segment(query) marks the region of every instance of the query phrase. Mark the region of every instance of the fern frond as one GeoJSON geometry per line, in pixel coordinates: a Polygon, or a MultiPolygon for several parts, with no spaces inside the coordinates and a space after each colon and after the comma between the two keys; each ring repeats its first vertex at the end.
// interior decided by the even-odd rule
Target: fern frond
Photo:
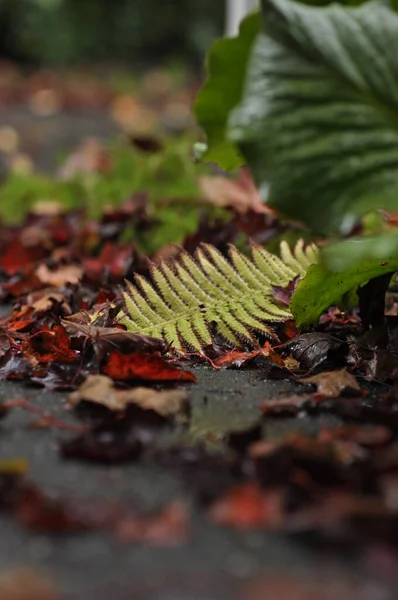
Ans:
{"type": "Polygon", "coordinates": [[[304,275],[310,264],[317,261],[318,250],[315,245],[305,246],[301,239],[292,251],[284,241],[281,245],[281,258],[270,253],[261,246],[253,244],[251,248],[251,258],[244,255],[234,246],[230,245],[228,261],[213,245],[201,244],[193,257],[183,250],[177,260],[151,267],[151,282],[137,274],[135,286],[130,282],[122,293],[124,305],[120,320],[130,331],[165,339],[176,351],[191,348],[198,351],[212,342],[212,330],[216,332],[237,348],[245,342],[254,342],[253,332],[260,332],[274,338],[275,334],[270,324],[284,321],[292,317],[289,310],[276,301],[272,294],[272,286],[286,287],[293,279],[304,275]]]}

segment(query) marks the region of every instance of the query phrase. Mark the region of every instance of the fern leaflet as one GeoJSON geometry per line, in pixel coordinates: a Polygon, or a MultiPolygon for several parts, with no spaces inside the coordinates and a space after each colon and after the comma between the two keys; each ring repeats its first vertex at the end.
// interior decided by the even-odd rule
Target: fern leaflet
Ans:
{"type": "Polygon", "coordinates": [[[176,351],[190,348],[199,351],[205,346],[212,343],[212,332],[215,331],[227,341],[237,347],[254,341],[253,332],[261,332],[272,338],[275,334],[269,323],[282,322],[292,317],[289,310],[275,300],[272,294],[272,286],[286,287],[294,278],[304,275],[310,264],[316,262],[318,253],[315,245],[305,246],[301,239],[292,251],[285,241],[281,243],[281,259],[258,245],[252,245],[250,258],[241,253],[235,246],[230,246],[228,261],[213,245],[201,244],[193,257],[183,250],[175,261],[151,266],[151,282],[139,275],[135,276],[136,286],[127,281],[127,289],[122,291],[123,307],[121,322],[132,332],[137,332],[166,340],[176,351]]]}

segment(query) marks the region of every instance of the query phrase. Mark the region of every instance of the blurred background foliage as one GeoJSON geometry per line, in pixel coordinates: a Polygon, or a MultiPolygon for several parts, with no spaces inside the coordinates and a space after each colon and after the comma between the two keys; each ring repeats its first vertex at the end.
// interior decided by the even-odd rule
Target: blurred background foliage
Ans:
{"type": "Polygon", "coordinates": [[[12,59],[35,65],[64,65],[97,62],[125,62],[137,66],[155,62],[159,63],[177,59],[201,65],[204,53],[215,37],[223,33],[225,0],[174,0],[170,3],[163,0],[0,0],[0,58],[12,59]]]}

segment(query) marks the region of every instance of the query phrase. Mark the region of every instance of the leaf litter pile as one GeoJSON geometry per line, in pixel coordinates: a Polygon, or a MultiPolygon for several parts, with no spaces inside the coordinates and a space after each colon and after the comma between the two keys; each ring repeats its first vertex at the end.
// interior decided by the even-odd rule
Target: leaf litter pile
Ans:
{"type": "MultiPolygon", "coordinates": [[[[122,206],[107,209],[99,220],[91,220],[81,211],[66,211],[59,207],[42,205],[27,215],[22,225],[0,227],[0,297],[4,306],[0,326],[0,379],[51,390],[67,391],[64,419],[52,415],[51,406],[62,398],[52,395],[46,411],[23,398],[4,401],[0,407],[2,420],[15,410],[25,410],[35,415],[35,427],[60,429],[59,460],[108,465],[147,461],[178,474],[186,484],[186,498],[178,498],[154,513],[142,514],[126,503],[111,504],[102,499],[75,500],[51,494],[37,487],[29,477],[28,463],[21,459],[0,461],[0,508],[3,515],[40,534],[76,534],[95,530],[106,531],[125,543],[181,544],[189,537],[192,502],[214,523],[242,529],[258,529],[335,541],[395,543],[398,520],[398,375],[396,319],[390,316],[376,340],[363,333],[360,316],[355,312],[343,313],[331,306],[311,331],[299,331],[289,311],[289,299],[309,264],[316,261],[316,247],[302,242],[280,245],[281,232],[293,233],[297,241],[303,233],[254,202],[252,193],[239,196],[239,203],[227,202],[228,219],[210,223],[204,212],[197,223],[197,231],[171,250],[169,245],[147,254],[125,238],[134,228],[153,227],[141,195],[128,199],[122,206]],[[295,391],[289,396],[259,403],[257,420],[248,428],[227,432],[212,445],[207,438],[191,440],[189,433],[191,414],[190,391],[196,380],[195,374],[228,368],[253,370],[265,380],[291,380],[295,391]],[[316,420],[324,414],[333,415],[334,427],[320,427],[310,435],[295,432],[294,422],[308,415],[316,420]],[[267,426],[282,419],[289,421],[291,433],[277,439],[266,436],[267,426]],[[258,243],[250,248],[246,241],[228,249],[228,245],[249,237],[258,243]],[[272,240],[269,254],[262,249],[265,240],[272,240]]],[[[205,185],[222,196],[222,178],[216,176],[213,189],[210,176],[205,185]]],[[[226,189],[238,184],[226,179],[226,189]]]]}

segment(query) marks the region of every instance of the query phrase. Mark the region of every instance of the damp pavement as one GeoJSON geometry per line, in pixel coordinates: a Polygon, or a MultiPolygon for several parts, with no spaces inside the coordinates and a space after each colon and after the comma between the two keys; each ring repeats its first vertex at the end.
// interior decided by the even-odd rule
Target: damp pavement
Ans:
{"type": "MultiPolygon", "coordinates": [[[[192,510],[192,524],[187,541],[175,546],[156,547],[143,543],[119,542],[109,533],[84,533],[55,536],[30,533],[13,519],[0,518],[0,562],[2,570],[23,565],[50,576],[66,600],[265,600],[269,598],[277,600],[395,600],[396,573],[389,573],[388,565],[380,572],[377,548],[364,554],[354,554],[349,548],[323,549],[301,540],[259,531],[241,532],[212,524],[192,501],[190,492],[179,475],[149,460],[121,466],[103,466],[63,460],[59,453],[59,440],[74,434],[52,428],[40,429],[31,427],[34,416],[18,408],[0,422],[0,459],[24,457],[29,463],[28,478],[47,493],[79,501],[101,501],[130,504],[143,513],[155,511],[176,499],[188,500],[192,510]]],[[[224,432],[246,427],[258,419],[260,404],[267,399],[288,396],[295,390],[289,380],[267,381],[261,368],[221,371],[201,367],[194,369],[198,380],[189,386],[192,405],[192,416],[189,434],[193,437],[217,440],[224,432]]],[[[16,382],[2,382],[0,389],[0,401],[16,398],[26,398],[54,416],[73,422],[75,418],[64,406],[68,394],[26,387],[16,382]]],[[[271,439],[299,429],[306,432],[339,422],[325,417],[275,421],[266,427],[266,435],[271,439]]]]}
{"type": "MultiPolygon", "coordinates": [[[[156,547],[143,543],[120,542],[108,533],[92,532],[58,536],[30,533],[13,519],[2,516],[0,520],[0,571],[28,565],[54,581],[62,600],[394,600],[397,596],[398,575],[381,549],[375,546],[364,552],[355,552],[350,548],[329,548],[295,538],[258,531],[241,532],[212,524],[192,501],[190,490],[178,474],[147,460],[120,466],[103,466],[63,460],[59,453],[59,440],[74,434],[52,428],[40,429],[31,427],[34,416],[22,410],[16,409],[0,422],[0,459],[26,458],[29,466],[28,478],[46,492],[75,500],[131,503],[138,511],[146,513],[163,507],[175,499],[188,500],[192,510],[192,525],[186,542],[175,546],[156,547]]],[[[192,416],[189,431],[190,440],[206,439],[216,446],[224,432],[245,428],[258,419],[260,404],[266,400],[291,395],[295,392],[294,384],[286,380],[267,381],[262,368],[216,371],[208,367],[193,368],[198,382],[189,386],[192,405],[192,416]]],[[[13,125],[22,135],[22,150],[34,153],[36,163],[43,171],[55,169],[57,154],[75,147],[85,135],[112,136],[117,131],[105,112],[84,112],[35,121],[21,109],[0,112],[0,124],[13,125]]],[[[29,387],[16,382],[1,382],[0,387],[0,402],[17,398],[25,398],[55,416],[73,422],[75,416],[64,409],[67,394],[29,387]]],[[[278,438],[294,430],[315,431],[322,426],[339,424],[335,418],[324,416],[277,420],[264,425],[268,439],[278,438]]]]}

